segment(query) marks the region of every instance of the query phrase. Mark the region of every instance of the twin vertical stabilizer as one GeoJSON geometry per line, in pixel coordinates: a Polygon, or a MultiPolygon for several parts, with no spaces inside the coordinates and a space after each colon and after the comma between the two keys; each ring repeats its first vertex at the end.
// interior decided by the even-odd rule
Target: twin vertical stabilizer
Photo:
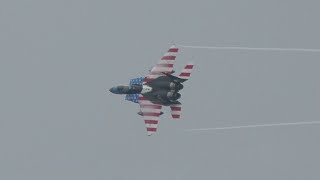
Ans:
{"type": "MultiPolygon", "coordinates": [[[[191,63],[191,62],[187,64],[181,72],[179,76],[174,78],[177,78],[178,82],[183,82],[189,79],[194,66],[194,63],[191,63]]],[[[176,105],[171,105],[170,107],[171,111],[171,115],[173,119],[180,119],[181,115],[182,105],[180,104],[174,104],[176,105]]]]}

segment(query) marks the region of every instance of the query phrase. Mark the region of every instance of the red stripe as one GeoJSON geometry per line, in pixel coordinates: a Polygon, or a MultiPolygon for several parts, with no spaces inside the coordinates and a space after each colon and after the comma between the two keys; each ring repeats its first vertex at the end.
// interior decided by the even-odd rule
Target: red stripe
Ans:
{"type": "Polygon", "coordinates": [[[160,67],[173,67],[173,64],[158,64],[155,66],[160,67]]]}
{"type": "Polygon", "coordinates": [[[171,48],[167,51],[170,52],[178,52],[178,48],[171,48]]]}
{"type": "Polygon", "coordinates": [[[157,117],[160,116],[160,113],[148,112],[143,112],[143,116],[153,116],[157,117]]]}
{"type": "Polygon", "coordinates": [[[175,60],[176,56],[163,56],[161,60],[175,60]]]}
{"type": "Polygon", "coordinates": [[[183,72],[179,75],[182,76],[188,76],[189,77],[191,73],[185,73],[183,72]]]}
{"type": "Polygon", "coordinates": [[[141,97],[140,95],[139,100],[148,100],[148,99],[142,96],[141,97]]]}
{"type": "Polygon", "coordinates": [[[145,123],[148,124],[158,124],[158,121],[154,120],[145,120],[145,123]]]}
{"type": "Polygon", "coordinates": [[[171,107],[171,110],[174,111],[181,111],[181,107],[171,107]]]}
{"type": "Polygon", "coordinates": [[[155,128],[147,128],[147,131],[156,132],[157,129],[155,128]]]}
{"type": "Polygon", "coordinates": [[[140,104],[141,108],[145,108],[154,109],[161,109],[161,106],[157,105],[154,105],[150,104],[152,105],[148,104],[150,105],[145,105],[141,104],[141,106],[140,104]]]}
{"type": "Polygon", "coordinates": [[[178,119],[179,117],[180,119],[180,115],[174,114],[172,114],[172,118],[178,119]]]}
{"type": "Polygon", "coordinates": [[[149,82],[155,79],[153,78],[147,78],[147,76],[144,80],[144,82],[149,82]]]}
{"type": "Polygon", "coordinates": [[[192,69],[193,67],[193,65],[187,65],[186,64],[185,69],[192,69]]]}

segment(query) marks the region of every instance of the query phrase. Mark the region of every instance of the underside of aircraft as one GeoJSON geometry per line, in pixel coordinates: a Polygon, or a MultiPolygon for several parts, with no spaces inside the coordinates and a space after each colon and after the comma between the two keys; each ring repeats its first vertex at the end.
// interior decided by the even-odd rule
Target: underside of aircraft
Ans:
{"type": "Polygon", "coordinates": [[[131,101],[140,105],[140,111],[137,113],[143,117],[147,128],[147,133],[149,136],[157,132],[157,127],[160,116],[164,113],[161,110],[163,106],[169,106],[171,110],[171,115],[173,119],[180,119],[181,115],[182,104],[177,100],[181,98],[179,91],[184,88],[183,83],[189,79],[194,65],[193,63],[188,63],[179,75],[180,76],[173,76],[174,71],[173,70],[175,60],[179,49],[175,46],[171,46],[169,49],[161,59],[149,72],[148,76],[131,79],[129,85],[121,85],[110,88],[110,92],[117,94],[126,94],[125,100],[131,101]]]}

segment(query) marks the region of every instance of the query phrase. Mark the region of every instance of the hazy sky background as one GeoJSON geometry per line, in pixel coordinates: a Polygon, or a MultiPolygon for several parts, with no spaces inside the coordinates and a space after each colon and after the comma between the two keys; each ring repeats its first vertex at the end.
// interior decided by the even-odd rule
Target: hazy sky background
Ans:
{"type": "Polygon", "coordinates": [[[128,83],[130,78],[142,76],[153,66],[173,42],[190,45],[198,45],[303,48],[320,48],[319,2],[294,0],[242,0],[172,1],[62,0],[0,0],[0,180],[76,180],[127,179],[152,180],[234,179],[241,180],[258,179],[263,180],[278,179],[299,180],[304,179],[315,180],[320,178],[320,125],[313,125],[198,132],[184,132],[185,129],[319,120],[320,94],[320,53],[286,52],[211,51],[207,50],[181,49],[176,62],[177,72],[190,60],[196,63],[195,70],[182,93],[183,119],[175,121],[170,118],[167,109],[161,119],[157,135],[148,137],[141,117],[136,114],[138,106],[110,93],[108,89],[114,85],[128,83]]]}

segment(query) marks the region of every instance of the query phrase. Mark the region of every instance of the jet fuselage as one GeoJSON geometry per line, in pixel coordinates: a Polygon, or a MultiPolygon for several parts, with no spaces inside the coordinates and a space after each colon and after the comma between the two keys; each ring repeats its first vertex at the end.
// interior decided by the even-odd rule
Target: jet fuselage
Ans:
{"type": "Polygon", "coordinates": [[[176,100],[178,100],[181,96],[180,92],[178,93],[182,88],[183,90],[183,86],[180,82],[174,81],[170,77],[166,76],[162,76],[153,80],[142,85],[135,84],[131,85],[122,85],[116,86],[111,88],[110,91],[111,92],[115,94],[140,94],[151,101],[152,103],[157,104],[166,105],[166,106],[174,104],[180,104],[180,102],[176,100]]]}

